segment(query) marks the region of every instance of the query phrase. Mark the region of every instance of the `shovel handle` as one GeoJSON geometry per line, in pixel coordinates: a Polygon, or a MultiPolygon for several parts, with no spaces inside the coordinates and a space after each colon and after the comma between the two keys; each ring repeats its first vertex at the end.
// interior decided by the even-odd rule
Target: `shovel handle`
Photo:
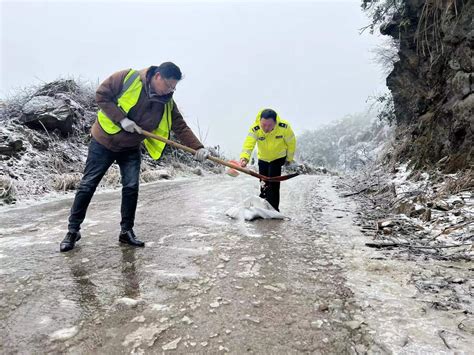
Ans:
{"type": "MultiPolygon", "coordinates": [[[[229,167],[244,173],[255,177],[265,181],[271,181],[271,178],[257,173],[249,169],[244,168],[238,165],[233,164],[228,162],[212,156],[208,156],[207,159],[219,164],[229,167]]],[[[178,143],[154,134],[143,129],[141,134],[147,137],[155,139],[165,143],[176,148],[183,150],[194,155],[196,152],[196,150],[178,143]]]]}

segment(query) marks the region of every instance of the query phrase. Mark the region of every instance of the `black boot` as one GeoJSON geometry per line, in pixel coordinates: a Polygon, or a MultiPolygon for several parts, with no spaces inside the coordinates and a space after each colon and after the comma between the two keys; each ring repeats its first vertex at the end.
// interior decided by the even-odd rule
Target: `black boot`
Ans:
{"type": "Polygon", "coordinates": [[[81,239],[81,234],[78,232],[68,232],[63,240],[60,244],[60,251],[62,252],[66,252],[73,249],[75,245],[76,242],[81,239]]]}
{"type": "Polygon", "coordinates": [[[133,230],[129,230],[127,231],[121,231],[119,235],[119,242],[127,244],[138,247],[144,247],[145,243],[141,241],[137,240],[133,230]]]}

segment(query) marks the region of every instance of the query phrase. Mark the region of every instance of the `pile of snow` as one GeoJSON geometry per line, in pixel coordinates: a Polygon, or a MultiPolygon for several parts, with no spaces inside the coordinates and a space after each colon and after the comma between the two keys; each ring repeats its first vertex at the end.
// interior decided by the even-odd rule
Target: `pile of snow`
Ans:
{"type": "Polygon", "coordinates": [[[240,205],[231,208],[226,211],[226,215],[234,219],[238,219],[250,221],[257,219],[283,219],[286,217],[284,215],[277,211],[265,200],[257,196],[251,196],[243,201],[240,205]]]}

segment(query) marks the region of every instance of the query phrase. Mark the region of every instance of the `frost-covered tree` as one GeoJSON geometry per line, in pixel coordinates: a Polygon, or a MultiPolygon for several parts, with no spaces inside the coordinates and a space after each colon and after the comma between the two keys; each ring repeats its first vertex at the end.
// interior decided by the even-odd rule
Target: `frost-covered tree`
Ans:
{"type": "Polygon", "coordinates": [[[369,112],[360,114],[348,115],[336,122],[328,125],[323,126],[315,130],[307,131],[302,134],[298,137],[298,159],[303,162],[318,166],[323,166],[334,169],[341,170],[354,170],[374,161],[384,143],[388,141],[390,130],[386,121],[382,121],[377,119],[374,114],[369,112]]]}

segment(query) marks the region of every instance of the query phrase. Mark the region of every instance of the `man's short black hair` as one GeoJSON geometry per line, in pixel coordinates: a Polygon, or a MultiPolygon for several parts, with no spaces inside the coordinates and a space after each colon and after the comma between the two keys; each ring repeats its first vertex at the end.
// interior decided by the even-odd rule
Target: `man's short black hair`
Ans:
{"type": "Polygon", "coordinates": [[[156,71],[160,73],[161,76],[165,79],[171,79],[178,80],[178,81],[182,79],[182,73],[179,67],[175,64],[171,62],[164,62],[157,67],[156,71]]]}
{"type": "Polygon", "coordinates": [[[274,110],[270,109],[266,109],[262,111],[260,117],[262,119],[272,119],[276,122],[277,117],[277,113],[274,110]]]}

